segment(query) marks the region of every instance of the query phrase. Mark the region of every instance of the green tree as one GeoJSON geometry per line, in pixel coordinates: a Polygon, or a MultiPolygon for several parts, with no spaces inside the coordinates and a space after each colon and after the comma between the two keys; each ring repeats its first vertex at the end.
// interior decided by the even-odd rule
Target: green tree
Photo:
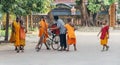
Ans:
{"type": "Polygon", "coordinates": [[[80,10],[81,14],[81,18],[82,26],[83,26],[87,25],[88,26],[87,24],[88,20],[88,15],[87,6],[86,8],[87,3],[85,3],[85,0],[76,0],[77,8],[80,10]]]}
{"type": "Polygon", "coordinates": [[[13,7],[13,13],[20,16],[27,15],[31,15],[33,13],[48,13],[51,9],[52,5],[51,7],[51,3],[54,1],[52,0],[15,0],[15,3],[13,7]]]}
{"type": "Polygon", "coordinates": [[[31,12],[40,13],[46,13],[50,10],[51,4],[51,2],[54,0],[0,0],[0,10],[4,13],[6,13],[6,28],[5,37],[5,41],[8,41],[8,34],[9,20],[9,16],[11,13],[16,15],[17,16],[23,16],[30,15],[33,13],[31,12]]]}
{"type": "Polygon", "coordinates": [[[117,13],[120,14],[120,0],[118,2],[118,8],[117,13]]]}
{"type": "Polygon", "coordinates": [[[95,25],[95,20],[97,19],[95,19],[98,14],[99,11],[100,13],[101,9],[103,9],[107,11],[108,10],[110,5],[115,2],[117,1],[115,0],[88,0],[87,4],[85,1],[86,0],[76,0],[76,3],[79,8],[79,11],[80,9],[82,16],[81,14],[82,19],[81,17],[82,21],[82,24],[85,25],[89,26],[91,23],[94,25],[95,25]],[[93,18],[93,19],[94,20],[90,21],[90,16],[94,17],[93,18]],[[90,13],[91,13],[91,14],[90,15],[90,13]]]}
{"type": "Polygon", "coordinates": [[[33,24],[32,15],[33,14],[37,13],[38,15],[38,13],[43,14],[44,14],[48,13],[51,9],[52,5],[51,7],[51,2],[52,4],[53,0],[28,0],[27,4],[26,2],[26,7],[25,8],[27,12],[30,16],[30,25],[32,29],[33,25],[32,22],[33,24]]]}
{"type": "Polygon", "coordinates": [[[5,30],[6,28],[5,37],[5,41],[8,41],[8,33],[9,21],[9,16],[13,8],[14,3],[15,5],[15,0],[1,0],[0,4],[1,6],[1,11],[5,13],[6,13],[6,26],[5,30]]]}

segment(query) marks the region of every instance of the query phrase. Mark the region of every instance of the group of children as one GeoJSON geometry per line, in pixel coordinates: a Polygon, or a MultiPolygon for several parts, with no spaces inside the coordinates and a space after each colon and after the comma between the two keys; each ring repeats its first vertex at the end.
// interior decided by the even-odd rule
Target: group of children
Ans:
{"type": "Polygon", "coordinates": [[[12,24],[12,31],[10,39],[11,44],[12,43],[14,43],[15,49],[15,50],[18,54],[20,50],[21,51],[24,52],[25,40],[25,29],[23,23],[23,21],[18,17],[17,16],[16,21],[15,20],[12,24]]]}
{"type": "MultiPolygon", "coordinates": [[[[20,21],[17,17],[16,22],[13,22],[12,27],[12,32],[11,36],[10,41],[11,42],[15,44],[15,49],[17,52],[18,53],[21,49],[22,51],[23,52],[25,44],[25,33],[22,23],[20,23],[20,21]]],[[[69,51],[69,46],[71,45],[75,46],[74,47],[75,52],[77,50],[76,45],[76,39],[75,30],[76,30],[73,23],[72,24],[72,20],[73,19],[69,18],[68,17],[67,22],[64,26],[66,29],[66,35],[67,43],[67,47],[66,51],[69,51]]],[[[46,44],[46,40],[48,37],[48,33],[47,29],[49,28],[48,24],[45,19],[46,18],[42,18],[40,22],[39,23],[39,36],[40,38],[38,44],[36,45],[36,49],[40,50],[38,49],[40,49],[39,45],[43,43],[44,43],[47,49],[49,50],[50,49],[46,44]]],[[[100,40],[101,38],[101,44],[103,47],[103,52],[105,49],[105,47],[107,51],[109,48],[108,44],[107,46],[109,35],[109,26],[108,26],[106,21],[103,21],[102,25],[103,23],[103,25],[100,32],[99,31],[98,37],[101,32],[100,40]]]]}
{"type": "MultiPolygon", "coordinates": [[[[50,48],[47,46],[46,41],[47,37],[48,39],[48,33],[47,28],[48,30],[48,25],[44,17],[42,17],[41,21],[39,23],[39,36],[40,38],[38,44],[36,45],[36,49],[39,50],[40,50],[41,47],[40,46],[39,48],[40,44],[44,43],[47,49],[49,50],[50,48]]],[[[76,38],[74,30],[75,32],[74,24],[73,26],[72,21],[69,17],[69,19],[67,19],[67,24],[64,25],[65,29],[66,27],[67,33],[67,51],[69,51],[69,46],[73,44],[74,46],[74,50],[76,51],[77,50],[76,47],[76,38]]],[[[51,28],[50,27],[50,29],[51,29],[51,28]]],[[[57,35],[58,35],[58,34],[57,33],[57,35]]],[[[60,39],[60,41],[61,41],[61,40],[60,39]]]]}
{"type": "MultiPolygon", "coordinates": [[[[74,50],[76,51],[78,49],[76,48],[76,35],[75,35],[75,31],[76,30],[74,24],[71,18],[69,18],[67,19],[67,23],[64,26],[66,28],[66,39],[68,40],[66,42],[67,42],[67,48],[66,51],[69,51],[69,46],[72,45],[74,46],[74,50]]],[[[104,21],[102,22],[102,27],[99,33],[98,33],[98,37],[100,35],[100,42],[103,47],[102,51],[105,51],[106,50],[107,51],[109,49],[109,46],[107,44],[108,44],[108,38],[109,38],[109,25],[107,25],[107,21],[104,21]],[[101,34],[101,35],[100,34],[101,34]],[[105,49],[106,48],[106,49],[105,49]]],[[[45,23],[45,20],[44,20],[45,25],[43,23],[41,28],[44,29],[44,32],[45,32],[44,36],[40,36],[40,40],[41,40],[41,38],[43,38],[44,37],[44,42],[43,43],[47,42],[45,40],[48,37],[47,30],[48,29],[48,24],[45,23]],[[46,28],[45,28],[46,27],[46,28]]],[[[38,44],[36,48],[40,48],[38,47],[39,45],[38,44]]],[[[45,43],[47,49],[49,49],[45,43]]],[[[40,32],[39,34],[41,34],[40,32]]],[[[58,29],[56,28],[56,29],[58,29]]],[[[43,21],[42,21],[43,22],[43,21]]],[[[41,25],[41,24],[40,24],[41,25]]],[[[42,42],[41,43],[42,43],[42,42]]],[[[40,43],[39,43],[40,44],[40,43]]]]}

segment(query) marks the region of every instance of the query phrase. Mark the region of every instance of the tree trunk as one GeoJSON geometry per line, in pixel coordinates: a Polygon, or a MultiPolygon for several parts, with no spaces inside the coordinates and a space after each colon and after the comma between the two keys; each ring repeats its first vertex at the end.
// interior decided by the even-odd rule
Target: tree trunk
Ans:
{"type": "Polygon", "coordinates": [[[5,31],[6,29],[5,34],[5,41],[8,41],[9,29],[9,13],[7,11],[6,18],[6,26],[5,31]]]}
{"type": "Polygon", "coordinates": [[[30,28],[34,29],[33,28],[33,18],[31,13],[30,18],[30,28]]]}
{"type": "Polygon", "coordinates": [[[82,26],[89,26],[89,18],[87,9],[87,5],[85,4],[84,0],[82,0],[81,2],[80,0],[80,5],[78,7],[81,13],[81,22],[82,26]]]}
{"type": "Polygon", "coordinates": [[[89,18],[90,26],[93,26],[94,25],[93,18],[93,14],[91,12],[89,18]]]}
{"type": "Polygon", "coordinates": [[[97,15],[96,16],[94,20],[92,20],[96,23],[93,25],[98,26],[97,21],[98,23],[98,20],[99,12],[95,14],[97,15]]]}
{"type": "Polygon", "coordinates": [[[30,27],[31,29],[29,30],[33,30],[33,17],[32,12],[31,10],[30,17],[30,27]]]}
{"type": "Polygon", "coordinates": [[[111,27],[115,27],[116,19],[115,8],[115,4],[114,3],[110,5],[110,13],[109,11],[110,19],[110,25],[111,27]]]}
{"type": "Polygon", "coordinates": [[[54,18],[51,11],[48,13],[49,19],[49,23],[52,24],[54,20],[54,18]]]}
{"type": "Polygon", "coordinates": [[[28,33],[28,14],[26,17],[26,30],[28,33]]]}

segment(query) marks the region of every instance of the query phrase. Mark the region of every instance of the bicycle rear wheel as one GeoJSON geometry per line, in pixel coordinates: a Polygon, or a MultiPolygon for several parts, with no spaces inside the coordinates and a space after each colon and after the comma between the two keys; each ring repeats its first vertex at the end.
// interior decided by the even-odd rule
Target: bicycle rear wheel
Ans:
{"type": "Polygon", "coordinates": [[[60,40],[59,36],[55,36],[53,39],[52,44],[51,45],[54,50],[58,50],[60,46],[60,40]]]}

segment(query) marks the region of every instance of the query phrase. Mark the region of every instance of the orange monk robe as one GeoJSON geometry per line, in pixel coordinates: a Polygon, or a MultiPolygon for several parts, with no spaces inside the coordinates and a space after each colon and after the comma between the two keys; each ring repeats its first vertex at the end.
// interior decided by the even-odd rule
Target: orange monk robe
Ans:
{"type": "Polygon", "coordinates": [[[74,27],[70,26],[72,25],[66,24],[65,27],[67,30],[67,41],[68,45],[75,44],[76,44],[76,38],[74,30],[74,27]]]}
{"type": "Polygon", "coordinates": [[[48,38],[48,30],[47,32],[48,27],[48,23],[44,22],[46,21],[41,20],[39,23],[40,26],[39,31],[39,37],[42,37],[44,35],[43,43],[45,43],[47,38],[48,38]]]}
{"type": "Polygon", "coordinates": [[[101,45],[107,45],[108,41],[108,37],[109,33],[108,30],[109,32],[109,26],[106,26],[102,28],[101,31],[101,36],[100,37],[101,41],[100,39],[101,45]]]}
{"type": "Polygon", "coordinates": [[[108,34],[106,32],[105,38],[100,40],[102,46],[103,45],[107,45],[108,41],[108,34]]]}
{"type": "Polygon", "coordinates": [[[14,43],[15,41],[15,33],[13,32],[11,32],[10,40],[9,41],[10,43],[14,43]]]}
{"type": "Polygon", "coordinates": [[[15,32],[13,30],[13,22],[12,24],[12,28],[11,35],[9,41],[10,43],[14,43],[15,41],[15,32]]]}
{"type": "Polygon", "coordinates": [[[20,45],[25,46],[25,39],[26,35],[23,27],[20,27],[20,45]]]}
{"type": "Polygon", "coordinates": [[[20,42],[19,35],[20,27],[20,23],[19,22],[17,23],[18,22],[13,22],[14,29],[15,33],[15,46],[20,46],[20,42]]]}

